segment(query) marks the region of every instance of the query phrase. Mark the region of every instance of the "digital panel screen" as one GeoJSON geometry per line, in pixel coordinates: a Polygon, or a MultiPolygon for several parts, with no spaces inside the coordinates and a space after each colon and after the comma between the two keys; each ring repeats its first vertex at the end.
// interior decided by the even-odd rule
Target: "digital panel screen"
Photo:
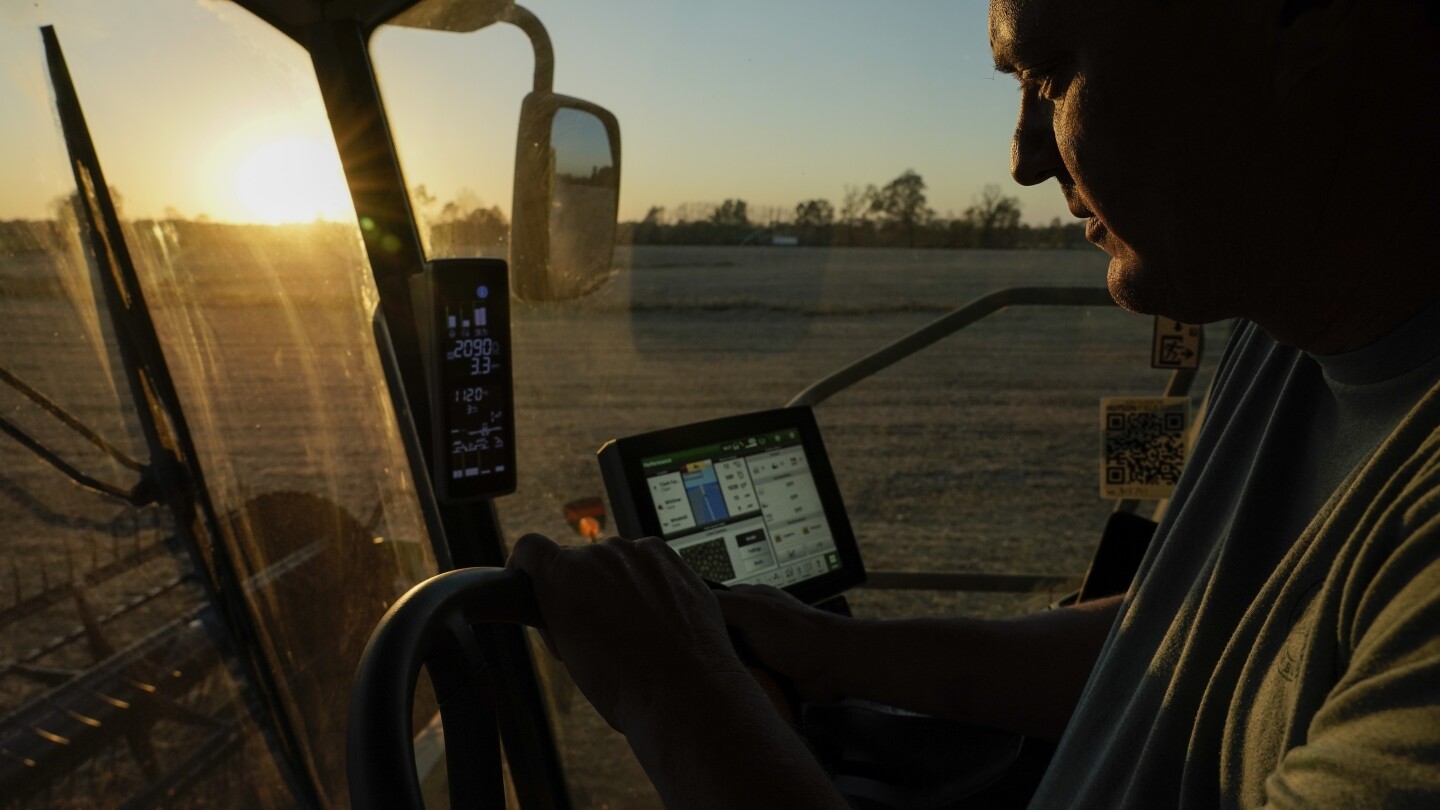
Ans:
{"type": "Polygon", "coordinates": [[[798,429],[785,428],[714,444],[642,458],[641,466],[662,536],[700,576],[725,584],[761,584],[784,587],[838,570],[843,563],[798,429]]]}
{"type": "Polygon", "coordinates": [[[471,260],[434,261],[431,268],[433,356],[437,367],[435,377],[436,484],[442,498],[454,500],[513,492],[515,479],[513,399],[509,323],[508,267],[500,260],[471,260]]]}

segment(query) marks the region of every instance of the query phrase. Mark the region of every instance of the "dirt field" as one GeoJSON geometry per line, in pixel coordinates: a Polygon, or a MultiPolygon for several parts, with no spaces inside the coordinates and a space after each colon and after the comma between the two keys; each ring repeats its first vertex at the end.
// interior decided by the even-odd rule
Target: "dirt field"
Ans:
{"type": "MultiPolygon", "coordinates": [[[[817,378],[993,289],[1021,285],[1103,286],[1103,257],[1086,253],[997,253],[692,248],[636,250],[633,270],[599,298],[565,310],[524,312],[515,324],[522,466],[520,491],[500,503],[507,528],[561,532],[564,501],[604,493],[592,452],[606,439],[685,422],[781,405],[817,378]]],[[[1110,503],[1098,500],[1098,399],[1103,396],[1159,394],[1167,373],[1148,368],[1150,320],[1109,308],[1020,308],[1004,311],[843,392],[815,409],[869,567],[893,570],[927,567],[986,571],[1080,573],[1110,503]]]]}
{"type": "MultiPolygon", "coordinates": [[[[500,504],[506,528],[569,535],[560,511],[570,499],[604,493],[592,452],[607,438],[781,404],[823,375],[991,290],[1006,286],[1103,286],[1104,257],[1094,253],[1014,253],[692,248],[635,250],[632,270],[591,302],[521,315],[515,328],[522,464],[520,490],[500,504]]],[[[1112,503],[1098,498],[1099,398],[1159,394],[1168,376],[1149,367],[1151,320],[1108,309],[1014,309],[994,316],[823,403],[815,410],[869,569],[1081,575],[1112,503]]],[[[626,747],[580,699],[556,714],[578,805],[588,807],[658,807],[626,747]]],[[[968,614],[1001,615],[1042,608],[1060,593],[1013,595],[858,590],[850,600],[857,614],[876,616],[968,614]]]]}
{"type": "MultiPolygon", "coordinates": [[[[702,419],[782,405],[809,383],[983,293],[1005,286],[1103,286],[1104,257],[1094,252],[933,252],[751,248],[637,248],[620,256],[626,269],[589,300],[540,308],[518,306],[514,328],[520,473],[518,492],[498,502],[506,532],[538,531],[573,538],[561,511],[568,500],[605,495],[593,454],[606,439],[702,419]]],[[[1098,398],[1159,393],[1167,376],[1147,365],[1151,321],[1107,309],[1018,309],[1001,313],[838,395],[816,410],[867,565],[872,570],[1081,574],[1111,504],[1098,498],[1098,398]]],[[[195,322],[172,305],[162,325],[186,402],[205,402],[190,415],[223,510],[235,509],[266,493],[289,491],[320,495],[379,538],[418,541],[421,531],[362,311],[366,293],[344,275],[355,267],[350,258],[332,256],[319,271],[314,259],[256,250],[224,259],[181,257],[174,284],[197,285],[214,308],[195,322]]],[[[9,439],[0,438],[0,508],[8,570],[0,571],[0,611],[156,541],[165,532],[152,516],[78,490],[9,439]]],[[[49,270],[5,261],[0,277],[27,296],[5,298],[0,363],[38,386],[133,454],[142,452],[123,386],[95,385],[102,367],[90,347],[104,329],[84,326],[53,284],[35,282],[49,270]]],[[[657,804],[631,756],[558,671],[547,666],[557,725],[577,807],[651,807],[657,804]]],[[[1041,607],[1060,594],[993,595],[858,591],[850,598],[856,613],[873,616],[959,613],[998,615],[1041,607]]],[[[0,411],[90,469],[124,481],[124,471],[7,389],[0,391],[0,411]]],[[[15,662],[81,623],[74,604],[67,602],[0,629],[0,665],[15,662]]],[[[198,597],[174,590],[112,621],[112,643],[127,643],[198,597]]],[[[130,582],[95,587],[94,599],[120,605],[188,566],[167,556],[153,560],[130,582]]],[[[83,666],[100,652],[79,642],[82,637],[29,664],[58,668],[83,666]]],[[[13,676],[0,680],[0,711],[10,711],[39,692],[44,682],[13,676]]],[[[1218,354],[1220,336],[1212,333],[1208,362],[1218,354]]],[[[288,596],[265,602],[283,614],[288,596]]],[[[359,626],[378,604],[352,618],[359,626]]]]}

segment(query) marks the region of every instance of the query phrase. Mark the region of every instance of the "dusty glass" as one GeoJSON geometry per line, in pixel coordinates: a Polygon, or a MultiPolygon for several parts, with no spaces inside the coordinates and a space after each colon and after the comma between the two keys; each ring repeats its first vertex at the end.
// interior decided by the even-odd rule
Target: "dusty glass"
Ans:
{"type": "MultiPolygon", "coordinates": [[[[1104,288],[1106,257],[1087,243],[1053,184],[1022,190],[1008,179],[1008,141],[1019,99],[1012,81],[991,68],[983,3],[915,4],[836,3],[826,9],[752,2],[685,8],[652,1],[588,4],[538,0],[525,4],[544,24],[554,45],[555,91],[605,106],[617,115],[623,134],[619,241],[610,282],[577,301],[516,305],[515,324],[519,487],[498,504],[509,535],[538,530],[567,543],[583,543],[565,507],[606,496],[594,452],[610,438],[784,404],[814,381],[970,302],[1007,287],[1104,288]]],[[[1151,319],[1096,305],[1005,309],[824,401],[815,409],[867,566],[880,571],[1049,575],[1049,585],[1007,593],[857,589],[848,598],[862,615],[1003,615],[1044,608],[1077,586],[1114,502],[1100,498],[1100,397],[1160,395],[1169,372],[1150,368],[1151,319]]],[[[536,61],[523,33],[502,22],[469,34],[381,28],[371,47],[408,183],[433,255],[450,255],[449,222],[508,220],[517,116],[536,61]]],[[[658,806],[634,760],[542,650],[540,658],[574,796],[581,807],[658,806]]],[[[1205,362],[1212,366],[1225,335],[1212,329],[1205,362]]],[[[1206,376],[1190,390],[1198,405],[1206,376]]],[[[498,253],[498,235],[482,252],[498,253]]]]}
{"type": "MultiPolygon", "coordinates": [[[[361,645],[389,602],[435,568],[370,330],[375,292],[308,55],[298,45],[231,3],[169,2],[39,3],[5,11],[0,36],[0,143],[0,369],[0,415],[15,429],[0,439],[0,512],[6,568],[0,601],[0,797],[27,806],[290,807],[312,801],[344,805],[344,709],[361,645]],[[134,323],[113,319],[99,280],[111,263],[90,238],[52,100],[38,26],[55,26],[118,214],[124,239],[187,424],[205,488],[176,496],[195,511],[177,516],[171,501],[128,503],[123,499],[158,461],[142,426],[148,416],[117,341],[134,323]],[[51,457],[115,491],[78,487],[51,457]]],[[[158,416],[161,433],[179,433],[176,419],[158,416]]]]}

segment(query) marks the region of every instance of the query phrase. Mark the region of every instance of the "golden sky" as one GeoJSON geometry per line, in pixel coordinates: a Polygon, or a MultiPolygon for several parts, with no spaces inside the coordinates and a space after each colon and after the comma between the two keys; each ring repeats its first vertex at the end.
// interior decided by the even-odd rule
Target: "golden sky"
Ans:
{"type": "MultiPolygon", "coordinates": [[[[838,205],[847,186],[881,185],[910,168],[926,178],[931,208],[958,215],[989,182],[1023,199],[1027,221],[1068,218],[1054,185],[1022,190],[1007,179],[1008,137],[1018,96],[1011,79],[994,74],[985,40],[985,0],[830,0],[819,14],[814,3],[743,0],[721,4],[652,0],[534,0],[526,4],[547,24],[557,49],[556,91],[606,105],[620,120],[623,144],[621,219],[639,219],[649,207],[746,199],[753,210],[819,197],[838,205]]],[[[38,217],[73,187],[54,118],[37,26],[55,24],[111,185],[119,189],[130,217],[206,216],[219,221],[274,222],[353,217],[308,57],[298,45],[225,0],[48,0],[0,6],[0,218],[38,217]]],[[[462,196],[509,211],[518,108],[530,84],[533,61],[528,41],[516,28],[501,25],[467,35],[382,28],[371,45],[409,185],[425,185],[440,202],[462,196]]]]}

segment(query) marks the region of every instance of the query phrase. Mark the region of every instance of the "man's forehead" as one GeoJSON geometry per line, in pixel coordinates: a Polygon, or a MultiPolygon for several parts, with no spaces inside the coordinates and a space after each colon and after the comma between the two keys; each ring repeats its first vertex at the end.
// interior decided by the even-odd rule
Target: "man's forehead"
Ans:
{"type": "Polygon", "coordinates": [[[1182,4],[1160,0],[989,0],[989,37],[997,68],[1005,72],[1013,72],[1045,62],[1051,62],[1101,38],[1113,35],[1117,28],[1135,36],[1147,36],[1150,32],[1141,29],[1154,21],[1147,21],[1146,12],[1157,7],[1177,7],[1182,4]]]}
{"type": "Polygon", "coordinates": [[[1009,72],[1027,64],[1027,55],[1036,50],[1045,49],[1058,33],[1065,29],[1068,8],[1075,4],[1066,0],[991,0],[989,10],[989,37],[997,68],[1009,72]]]}

